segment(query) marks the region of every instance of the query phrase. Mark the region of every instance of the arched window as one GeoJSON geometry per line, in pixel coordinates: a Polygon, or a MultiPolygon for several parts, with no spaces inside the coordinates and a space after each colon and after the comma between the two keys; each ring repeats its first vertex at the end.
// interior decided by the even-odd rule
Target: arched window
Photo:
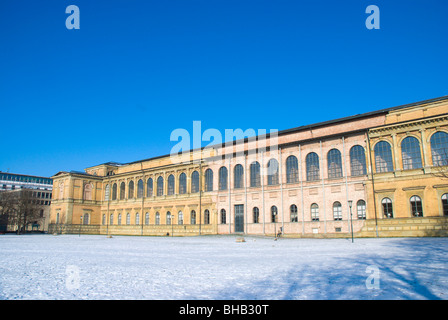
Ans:
{"type": "Polygon", "coordinates": [[[383,211],[383,215],[387,218],[393,218],[393,209],[392,202],[390,198],[383,198],[381,202],[382,204],[383,211]]]}
{"type": "Polygon", "coordinates": [[[88,213],[85,213],[83,219],[83,224],[85,225],[89,225],[89,217],[90,217],[88,213]]]}
{"type": "Polygon", "coordinates": [[[183,225],[183,215],[182,211],[179,211],[178,214],[178,225],[183,225]]]}
{"type": "Polygon", "coordinates": [[[112,189],[112,200],[117,200],[117,185],[118,184],[114,183],[112,189]]]}
{"type": "Polygon", "coordinates": [[[185,173],[181,173],[179,177],[179,194],[186,194],[187,190],[187,177],[185,173]]]}
{"type": "Polygon", "coordinates": [[[342,165],[341,152],[337,149],[332,149],[328,152],[327,156],[328,172],[328,178],[331,179],[338,178],[342,177],[342,165]]]}
{"type": "Polygon", "coordinates": [[[149,225],[149,214],[147,211],[145,214],[145,225],[149,225]]]}
{"type": "Polygon", "coordinates": [[[102,225],[106,225],[106,216],[104,213],[102,216],[102,225]]]}
{"type": "Polygon", "coordinates": [[[155,225],[160,225],[160,213],[158,212],[156,212],[155,217],[155,225]]]}
{"type": "Polygon", "coordinates": [[[191,193],[195,193],[199,192],[199,173],[196,171],[195,170],[192,174],[191,179],[191,193]]]}
{"type": "Polygon", "coordinates": [[[84,185],[84,195],[83,199],[86,200],[92,200],[92,191],[93,187],[92,184],[88,183],[84,185]]]}
{"type": "Polygon", "coordinates": [[[190,216],[190,224],[195,225],[196,223],[196,214],[195,210],[192,210],[190,216]]]}
{"type": "Polygon", "coordinates": [[[153,195],[153,179],[151,178],[150,177],[147,181],[147,197],[152,197],[153,195]]]}
{"type": "Polygon", "coordinates": [[[434,166],[448,166],[448,134],[444,132],[438,131],[432,135],[430,141],[431,147],[432,161],[434,166]]]}
{"type": "Polygon", "coordinates": [[[221,224],[226,224],[226,211],[225,209],[221,209],[220,213],[221,217],[221,224]]]}
{"type": "Polygon", "coordinates": [[[296,205],[294,204],[293,203],[290,207],[290,221],[293,222],[298,222],[298,210],[296,205]]]}
{"type": "Polygon", "coordinates": [[[409,136],[402,140],[401,146],[402,156],[403,169],[405,170],[422,168],[422,161],[419,141],[416,137],[409,136]]]}
{"type": "Polygon", "coordinates": [[[169,175],[168,180],[168,195],[174,195],[175,185],[175,180],[174,175],[170,174],[172,175],[169,175]]]}
{"type": "Polygon", "coordinates": [[[253,210],[253,222],[255,223],[259,223],[259,209],[258,207],[254,207],[253,210]]]}
{"type": "Polygon", "coordinates": [[[286,177],[287,183],[294,183],[298,182],[299,178],[298,173],[298,161],[296,157],[292,155],[286,159],[286,177]]]}
{"type": "Polygon", "coordinates": [[[120,185],[120,200],[126,199],[125,198],[125,182],[122,182],[120,185]]]}
{"type": "Polygon", "coordinates": [[[234,187],[235,189],[244,187],[244,170],[242,165],[241,164],[237,164],[234,168],[234,187]]]}
{"type": "Polygon", "coordinates": [[[141,178],[138,182],[137,191],[137,198],[143,198],[144,192],[144,186],[143,181],[141,178]]]}
{"type": "Polygon", "coordinates": [[[366,219],[366,204],[364,200],[359,200],[357,203],[357,215],[358,219],[366,219]]]}
{"type": "Polygon", "coordinates": [[[120,225],[121,225],[121,221],[122,217],[121,213],[119,213],[117,219],[117,224],[120,225]]]}
{"type": "Polygon", "coordinates": [[[140,217],[139,213],[136,213],[135,216],[135,225],[139,225],[140,223],[140,217]]]}
{"type": "Polygon", "coordinates": [[[319,221],[319,208],[317,204],[315,203],[314,202],[311,206],[311,220],[314,221],[319,221]]]}
{"type": "Polygon", "coordinates": [[[134,183],[132,180],[129,182],[128,189],[128,199],[133,199],[134,197],[134,183]]]}
{"type": "Polygon", "coordinates": [[[415,195],[410,198],[411,216],[416,217],[423,217],[423,213],[421,197],[415,195]]]}
{"type": "Polygon", "coordinates": [[[278,221],[278,210],[276,206],[272,206],[271,209],[271,222],[273,222],[273,223],[278,221]]]}
{"type": "Polygon", "coordinates": [[[110,186],[108,183],[105,188],[105,193],[104,200],[107,201],[110,199],[110,186]]]}
{"type": "Polygon", "coordinates": [[[131,222],[130,219],[131,221],[130,217],[130,213],[127,213],[126,216],[126,225],[130,225],[131,222]]]}
{"type": "Polygon", "coordinates": [[[351,174],[352,176],[356,176],[365,175],[366,173],[366,162],[365,151],[363,147],[359,145],[354,145],[350,150],[350,160],[351,174]]]}
{"type": "Polygon", "coordinates": [[[219,169],[219,190],[226,190],[227,188],[228,175],[228,171],[226,167],[225,168],[224,166],[219,169]]]}
{"type": "Polygon", "coordinates": [[[268,185],[275,185],[279,184],[279,164],[277,160],[275,159],[270,159],[267,165],[267,169],[268,177],[267,175],[268,181],[268,185]]]}
{"type": "Polygon", "coordinates": [[[307,181],[314,181],[319,180],[320,177],[319,172],[319,158],[317,154],[313,152],[310,152],[306,157],[306,165],[307,181]]]}
{"type": "Polygon", "coordinates": [[[163,189],[164,180],[162,176],[159,176],[157,180],[157,196],[162,196],[164,192],[163,189]]]}
{"type": "Polygon", "coordinates": [[[166,214],[166,223],[167,225],[171,225],[172,221],[172,217],[170,212],[169,210],[166,214]]]}
{"type": "Polygon", "coordinates": [[[204,175],[205,181],[205,191],[213,191],[213,172],[210,168],[206,170],[205,171],[204,175]]]}
{"type": "Polygon", "coordinates": [[[109,223],[111,225],[113,225],[114,219],[114,218],[113,214],[110,214],[110,218],[109,223]]]}
{"type": "Polygon", "coordinates": [[[448,194],[446,193],[444,194],[443,194],[441,198],[442,204],[442,208],[443,214],[444,216],[448,216],[448,194]]]}
{"type": "Polygon", "coordinates": [[[204,224],[210,224],[210,213],[208,209],[207,208],[204,212],[204,224]]]}
{"type": "Polygon", "coordinates": [[[392,154],[391,147],[389,143],[385,141],[381,141],[376,144],[375,145],[374,149],[375,161],[376,172],[378,173],[387,172],[391,172],[394,170],[393,167],[392,154]]]}
{"type": "Polygon", "coordinates": [[[334,220],[342,220],[342,206],[340,202],[337,201],[333,203],[333,214],[334,220]]]}
{"type": "Polygon", "coordinates": [[[250,165],[250,186],[253,187],[258,187],[261,185],[260,174],[260,166],[259,162],[255,161],[250,165]]]}

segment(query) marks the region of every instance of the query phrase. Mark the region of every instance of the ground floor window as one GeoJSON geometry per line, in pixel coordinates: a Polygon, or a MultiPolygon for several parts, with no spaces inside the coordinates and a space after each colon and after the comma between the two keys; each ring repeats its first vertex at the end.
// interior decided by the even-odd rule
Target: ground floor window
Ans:
{"type": "Polygon", "coordinates": [[[253,222],[255,223],[259,223],[259,209],[258,207],[254,207],[253,210],[253,222]]]}
{"type": "Polygon", "coordinates": [[[226,224],[226,211],[225,209],[221,209],[220,214],[221,212],[221,224],[226,224]]]}
{"type": "Polygon", "coordinates": [[[334,220],[342,220],[342,206],[340,202],[335,202],[333,205],[333,214],[334,220]]]}
{"type": "Polygon", "coordinates": [[[443,214],[444,216],[448,216],[448,193],[444,194],[443,194],[441,198],[442,200],[442,206],[443,214]]]}
{"type": "Polygon", "coordinates": [[[392,202],[390,198],[384,198],[381,203],[382,203],[383,213],[383,215],[387,218],[393,218],[393,209],[392,202]]]}
{"type": "Polygon", "coordinates": [[[296,205],[294,204],[290,206],[290,218],[291,222],[298,222],[298,210],[296,205]]]}
{"type": "Polygon", "coordinates": [[[196,214],[195,210],[192,210],[190,216],[190,223],[193,225],[197,224],[196,223],[196,214]]]}
{"type": "Polygon", "coordinates": [[[311,220],[314,221],[319,221],[319,206],[315,203],[314,202],[311,206],[311,220]]]}
{"type": "Polygon", "coordinates": [[[210,224],[210,214],[209,210],[205,210],[204,213],[204,224],[210,224]]]}
{"type": "Polygon", "coordinates": [[[422,217],[423,215],[422,202],[420,197],[415,195],[410,198],[411,214],[412,216],[417,217],[422,217]]]}
{"type": "Polygon", "coordinates": [[[358,219],[366,219],[366,204],[364,200],[359,200],[357,203],[357,213],[358,219]]]}

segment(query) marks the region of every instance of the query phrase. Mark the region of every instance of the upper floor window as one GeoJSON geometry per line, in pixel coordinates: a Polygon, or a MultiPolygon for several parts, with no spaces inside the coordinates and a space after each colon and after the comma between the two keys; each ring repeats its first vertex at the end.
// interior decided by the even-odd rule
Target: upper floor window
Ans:
{"type": "Polygon", "coordinates": [[[117,200],[117,185],[118,184],[114,183],[112,189],[112,200],[117,200]]]}
{"type": "Polygon", "coordinates": [[[187,191],[187,177],[185,173],[181,173],[179,177],[179,194],[185,194],[187,191]]]}
{"type": "Polygon", "coordinates": [[[422,167],[422,162],[419,141],[415,137],[409,136],[403,139],[401,144],[402,156],[403,168],[404,170],[413,169],[417,169],[422,167]]]}
{"type": "Polygon", "coordinates": [[[147,181],[147,197],[152,197],[153,195],[153,179],[151,178],[150,177],[147,181]]]}
{"type": "Polygon", "coordinates": [[[267,165],[267,169],[268,177],[267,176],[268,181],[268,185],[275,185],[279,184],[279,164],[277,160],[275,159],[270,159],[267,165]]]}
{"type": "Polygon", "coordinates": [[[206,170],[205,171],[204,175],[205,181],[205,191],[213,191],[213,171],[209,168],[206,170]]]}
{"type": "Polygon", "coordinates": [[[172,175],[169,175],[168,180],[168,195],[174,195],[175,185],[175,180],[174,175],[170,174],[172,175]]]}
{"type": "Polygon", "coordinates": [[[260,174],[260,166],[259,162],[255,161],[250,165],[250,186],[253,187],[258,187],[261,185],[260,174]]]}
{"type": "Polygon", "coordinates": [[[328,177],[329,179],[338,178],[342,177],[342,167],[341,152],[337,149],[332,149],[328,152],[327,156],[328,168],[328,177]]]}
{"type": "Polygon", "coordinates": [[[125,198],[125,182],[122,182],[120,185],[120,200],[126,199],[125,198]]]}
{"type": "Polygon", "coordinates": [[[84,200],[92,200],[92,191],[93,187],[92,184],[88,183],[84,185],[84,200]]]}
{"type": "Polygon", "coordinates": [[[310,152],[306,157],[306,165],[307,181],[315,181],[320,179],[319,170],[319,156],[314,152],[310,152]]]}
{"type": "Polygon", "coordinates": [[[350,160],[351,174],[352,176],[356,176],[365,175],[366,173],[366,162],[365,151],[363,147],[359,145],[354,145],[350,150],[350,160]]]}
{"type": "Polygon", "coordinates": [[[131,180],[129,183],[128,188],[128,199],[133,199],[134,197],[134,181],[131,180]]]}
{"type": "Polygon", "coordinates": [[[138,182],[137,191],[137,198],[142,198],[144,193],[144,188],[143,181],[141,178],[138,182]]]}
{"type": "Polygon", "coordinates": [[[430,140],[432,157],[433,165],[436,166],[448,166],[448,133],[439,131],[432,135],[430,140]]]}
{"type": "Polygon", "coordinates": [[[157,196],[162,196],[164,193],[163,189],[164,185],[163,187],[164,181],[162,180],[164,180],[162,176],[159,176],[157,180],[157,196]]]}
{"type": "Polygon", "coordinates": [[[199,187],[200,181],[199,173],[196,171],[195,170],[192,174],[191,179],[191,193],[195,193],[199,192],[199,187]]]}
{"type": "Polygon", "coordinates": [[[384,141],[381,141],[376,144],[374,148],[375,162],[376,171],[377,173],[388,172],[392,172],[393,170],[393,166],[391,146],[388,142],[384,141]]]}
{"type": "Polygon", "coordinates": [[[219,190],[226,190],[227,188],[228,175],[228,171],[226,167],[224,166],[219,169],[219,190]]]}
{"type": "Polygon", "coordinates": [[[286,177],[287,183],[294,183],[298,182],[299,178],[298,173],[298,161],[296,157],[292,155],[286,159],[286,177]]]}
{"type": "Polygon", "coordinates": [[[244,187],[244,170],[242,165],[241,164],[237,164],[234,168],[234,187],[235,189],[244,187]]]}
{"type": "Polygon", "coordinates": [[[105,195],[104,200],[107,201],[110,199],[110,186],[108,183],[105,188],[105,195]]]}

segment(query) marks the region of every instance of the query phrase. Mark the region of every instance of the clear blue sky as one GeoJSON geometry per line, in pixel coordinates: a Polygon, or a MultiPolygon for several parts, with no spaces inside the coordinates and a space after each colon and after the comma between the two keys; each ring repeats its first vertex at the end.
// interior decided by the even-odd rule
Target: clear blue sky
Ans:
{"type": "Polygon", "coordinates": [[[79,170],[108,161],[129,162],[169,153],[175,142],[170,142],[170,133],[177,128],[192,130],[193,120],[202,121],[202,129],[215,128],[224,133],[224,129],[286,129],[437,97],[448,94],[448,0],[378,0],[310,1],[288,0],[116,0],[102,1],[84,0],[32,1],[2,0],[0,5],[0,78],[1,142],[0,171],[48,176],[63,170],[79,170]],[[367,30],[365,8],[372,3],[380,8],[380,30],[367,30]],[[68,30],[65,25],[67,6],[73,4],[80,8],[80,30],[68,30]]]}

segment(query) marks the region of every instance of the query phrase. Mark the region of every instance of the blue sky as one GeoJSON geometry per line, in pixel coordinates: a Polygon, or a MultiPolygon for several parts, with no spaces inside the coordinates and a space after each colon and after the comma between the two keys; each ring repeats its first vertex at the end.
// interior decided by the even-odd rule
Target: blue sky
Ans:
{"type": "Polygon", "coordinates": [[[176,143],[169,140],[173,129],[182,128],[192,131],[193,121],[202,121],[202,131],[213,127],[224,133],[225,129],[286,129],[437,97],[448,94],[448,2],[444,0],[370,1],[356,0],[333,1],[265,0],[175,0],[153,1],[146,0],[84,1],[80,0],[36,1],[1,0],[0,5],[0,82],[1,138],[0,171],[47,176],[63,170],[79,170],[107,161],[128,162],[167,154],[176,143]],[[365,27],[366,7],[373,4],[380,8],[380,30],[369,30],[365,27]],[[80,30],[67,30],[65,8],[73,4],[80,8],[80,30]]]}

